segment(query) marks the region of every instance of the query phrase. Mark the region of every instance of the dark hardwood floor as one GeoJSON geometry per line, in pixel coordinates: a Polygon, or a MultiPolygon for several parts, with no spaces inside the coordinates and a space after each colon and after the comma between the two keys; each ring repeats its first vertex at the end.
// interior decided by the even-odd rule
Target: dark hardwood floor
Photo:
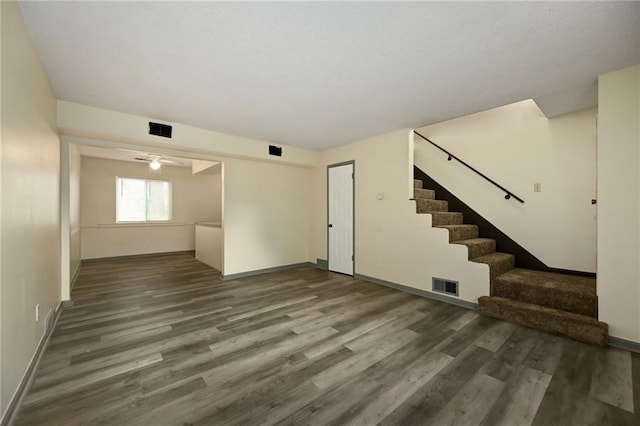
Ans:
{"type": "Polygon", "coordinates": [[[185,253],[114,259],[83,264],[73,295],[74,307],[63,311],[44,354],[33,385],[18,414],[17,425],[76,425],[99,424],[122,425],[246,424],[469,425],[640,425],[640,355],[617,349],[602,349],[489,318],[472,311],[321,270],[304,268],[221,282],[219,274],[185,253]]]}

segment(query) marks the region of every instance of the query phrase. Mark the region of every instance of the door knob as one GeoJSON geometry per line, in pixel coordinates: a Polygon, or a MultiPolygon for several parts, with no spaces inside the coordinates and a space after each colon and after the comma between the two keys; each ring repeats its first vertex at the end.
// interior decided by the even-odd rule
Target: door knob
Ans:
{"type": "Polygon", "coordinates": [[[328,224],[328,227],[331,228],[334,226],[332,224],[328,224]]]}

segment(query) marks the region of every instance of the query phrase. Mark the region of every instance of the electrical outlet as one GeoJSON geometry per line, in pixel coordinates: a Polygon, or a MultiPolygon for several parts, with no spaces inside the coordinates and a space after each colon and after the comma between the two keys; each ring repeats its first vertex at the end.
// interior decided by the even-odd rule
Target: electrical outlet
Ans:
{"type": "Polygon", "coordinates": [[[36,304],[35,310],[35,314],[36,322],[38,322],[40,317],[40,305],[38,304],[36,304]]]}
{"type": "Polygon", "coordinates": [[[534,192],[541,192],[541,183],[534,183],[534,192]]]}

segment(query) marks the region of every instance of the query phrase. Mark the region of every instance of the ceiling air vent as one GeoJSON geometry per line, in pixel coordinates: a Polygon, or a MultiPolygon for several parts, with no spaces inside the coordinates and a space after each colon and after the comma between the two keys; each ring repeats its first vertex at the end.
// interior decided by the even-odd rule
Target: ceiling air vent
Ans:
{"type": "Polygon", "coordinates": [[[433,277],[432,280],[432,290],[435,292],[445,293],[446,294],[455,296],[459,296],[458,287],[458,282],[450,280],[433,277]]]}
{"type": "Polygon", "coordinates": [[[149,134],[152,135],[168,138],[172,138],[172,126],[164,124],[152,122],[149,122],[149,134]]]}
{"type": "Polygon", "coordinates": [[[282,156],[282,147],[278,147],[274,145],[269,145],[269,155],[276,156],[282,156]]]}

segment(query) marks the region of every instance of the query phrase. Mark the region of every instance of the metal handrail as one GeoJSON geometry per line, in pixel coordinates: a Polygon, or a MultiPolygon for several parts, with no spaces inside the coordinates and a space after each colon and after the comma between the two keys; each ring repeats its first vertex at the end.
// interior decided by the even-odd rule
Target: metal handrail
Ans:
{"type": "Polygon", "coordinates": [[[453,154],[438,145],[425,136],[414,130],[414,133],[433,145],[448,155],[448,161],[454,159],[473,171],[506,193],[504,198],[508,200],[508,199],[513,198],[524,204],[524,200],[505,188],[470,165],[453,154]]]}

